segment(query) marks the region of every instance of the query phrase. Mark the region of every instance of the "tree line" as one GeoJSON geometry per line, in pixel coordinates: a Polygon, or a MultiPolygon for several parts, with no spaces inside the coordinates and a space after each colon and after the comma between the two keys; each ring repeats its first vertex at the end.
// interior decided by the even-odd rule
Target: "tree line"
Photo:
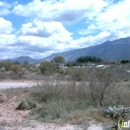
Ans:
{"type": "Polygon", "coordinates": [[[79,57],[74,61],[83,63],[90,62],[101,62],[103,60],[101,58],[94,56],[83,56],[79,57]]]}

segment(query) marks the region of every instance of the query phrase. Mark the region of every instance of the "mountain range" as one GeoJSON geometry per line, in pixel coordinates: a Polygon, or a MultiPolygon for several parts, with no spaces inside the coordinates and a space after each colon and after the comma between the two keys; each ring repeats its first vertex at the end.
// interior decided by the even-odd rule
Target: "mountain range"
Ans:
{"type": "Polygon", "coordinates": [[[109,60],[109,61],[130,59],[130,37],[126,37],[128,38],[123,38],[112,41],[107,41],[99,45],[89,47],[85,48],[79,49],[74,50],[61,53],[59,53],[53,54],[43,59],[44,60],[50,60],[54,58],[54,57],[59,55],[64,57],[67,61],[75,60],[77,57],[84,56],[88,56],[86,55],[91,56],[89,55],[94,56],[96,56],[102,58],[104,60],[109,60]]]}
{"type": "Polygon", "coordinates": [[[50,60],[52,60],[54,57],[59,56],[59,55],[64,57],[66,61],[70,61],[74,60],[79,57],[82,56],[88,56],[86,55],[91,56],[89,55],[94,56],[96,56],[102,58],[104,60],[112,61],[117,60],[126,60],[126,59],[130,60],[130,37],[126,37],[128,38],[123,38],[112,41],[107,41],[99,45],[89,47],[80,49],[73,50],[65,52],[60,53],[56,53],[52,54],[49,56],[42,59],[35,59],[31,58],[28,56],[23,56],[13,59],[13,61],[19,61],[20,63],[24,63],[24,61],[28,61],[30,63],[35,63],[37,64],[43,61],[50,60]]]}

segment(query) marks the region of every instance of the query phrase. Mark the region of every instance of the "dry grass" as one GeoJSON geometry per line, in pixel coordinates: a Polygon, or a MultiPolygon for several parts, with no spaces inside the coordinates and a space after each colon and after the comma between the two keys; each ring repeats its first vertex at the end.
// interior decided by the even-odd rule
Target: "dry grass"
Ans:
{"type": "MultiPolygon", "coordinates": [[[[43,77],[43,84],[38,84],[37,86],[30,88],[23,88],[13,89],[3,90],[2,93],[5,93],[7,97],[7,102],[14,97],[16,97],[16,103],[24,99],[31,100],[37,104],[37,108],[33,109],[27,117],[27,118],[31,119],[35,119],[46,122],[55,122],[62,123],[64,122],[74,124],[84,124],[86,127],[90,125],[87,123],[93,121],[105,123],[106,122],[111,123],[112,120],[105,117],[104,117],[102,108],[100,107],[99,106],[98,102],[94,102],[93,101],[91,93],[88,82],[84,80],[82,80],[79,82],[75,81],[75,84],[68,76],[64,75],[61,76],[57,74],[53,76],[45,76],[38,78],[41,80],[43,77]]],[[[128,106],[130,103],[130,87],[129,81],[127,85],[125,81],[125,84],[121,83],[115,84],[117,85],[111,84],[113,86],[110,92],[106,92],[104,96],[104,107],[106,107],[109,105],[121,105],[128,106]]],[[[98,85],[94,92],[97,97],[100,91],[97,92],[96,90],[100,90],[100,88],[102,88],[98,82],[98,85]]],[[[95,79],[93,79],[90,77],[94,83],[95,83],[95,79]]],[[[97,83],[93,84],[94,88],[97,83]]],[[[31,74],[31,78],[33,78],[33,74],[31,74]]],[[[26,125],[26,121],[23,125],[27,126],[26,125]]],[[[4,121],[0,123],[4,124],[4,121]]],[[[96,100],[98,101],[98,98],[96,100]]]]}

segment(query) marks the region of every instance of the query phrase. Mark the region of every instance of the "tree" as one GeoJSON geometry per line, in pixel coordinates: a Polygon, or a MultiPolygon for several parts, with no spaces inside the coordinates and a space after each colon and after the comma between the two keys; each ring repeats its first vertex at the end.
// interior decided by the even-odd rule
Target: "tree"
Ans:
{"type": "Polygon", "coordinates": [[[58,56],[53,59],[53,60],[56,65],[57,69],[59,68],[59,65],[65,63],[65,59],[61,56],[58,56]]]}
{"type": "Polygon", "coordinates": [[[91,62],[101,62],[103,60],[101,58],[94,56],[80,56],[82,57],[78,57],[76,60],[76,62],[82,62],[80,63],[91,62]]]}
{"type": "Polygon", "coordinates": [[[46,75],[50,75],[54,73],[55,71],[56,73],[56,68],[54,64],[52,62],[44,61],[46,62],[41,62],[39,68],[41,70],[41,74],[42,73],[46,75]]]}
{"type": "Polygon", "coordinates": [[[128,60],[122,60],[121,63],[124,64],[130,63],[130,61],[128,60]]]}
{"type": "Polygon", "coordinates": [[[9,71],[11,67],[12,64],[11,61],[7,60],[3,60],[5,61],[0,62],[0,68],[4,67],[6,71],[9,71]]]}
{"type": "Polygon", "coordinates": [[[18,61],[14,61],[13,64],[19,65],[21,63],[18,61]]]}
{"type": "Polygon", "coordinates": [[[92,70],[91,71],[89,74],[88,81],[89,83],[90,93],[92,100],[95,104],[97,104],[101,106],[104,106],[104,103],[107,103],[105,102],[107,98],[108,101],[108,98],[114,86],[113,81],[114,83],[114,81],[111,70],[110,70],[107,68],[104,69],[100,68],[96,68],[92,70]]]}
{"type": "Polygon", "coordinates": [[[11,66],[11,70],[15,72],[15,74],[16,74],[20,77],[18,78],[22,78],[25,72],[23,68],[19,65],[14,64],[11,66]]]}
{"type": "Polygon", "coordinates": [[[14,64],[11,66],[11,70],[15,72],[16,73],[17,73],[19,66],[19,65],[14,64]]]}

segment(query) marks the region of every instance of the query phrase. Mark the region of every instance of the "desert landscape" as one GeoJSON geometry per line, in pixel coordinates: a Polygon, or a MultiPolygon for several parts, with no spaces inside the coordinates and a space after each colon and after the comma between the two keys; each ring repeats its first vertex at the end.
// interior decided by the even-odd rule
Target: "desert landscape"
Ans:
{"type": "Polygon", "coordinates": [[[47,0],[0,0],[0,130],[130,130],[130,0],[47,0]]]}
{"type": "Polygon", "coordinates": [[[11,63],[9,70],[1,70],[0,80],[0,128],[3,130],[109,130],[112,128],[116,130],[117,122],[121,117],[125,115],[125,119],[129,119],[129,108],[130,88],[129,90],[130,82],[129,63],[108,63],[85,64],[81,66],[72,66],[68,67],[64,66],[56,66],[50,62],[43,62],[38,66],[30,64],[19,64],[11,63]]]}
{"type": "MultiPolygon", "coordinates": [[[[5,80],[0,82],[0,99],[3,99],[4,101],[0,103],[0,129],[3,130],[82,130],[82,129],[79,125],[75,125],[63,123],[62,124],[56,123],[58,124],[52,123],[46,123],[37,121],[32,119],[28,119],[30,112],[30,110],[21,110],[17,111],[16,108],[16,107],[18,100],[19,96],[17,92],[17,95],[15,91],[20,91],[16,89],[22,89],[21,91],[25,92],[29,90],[30,89],[26,90],[26,88],[31,87],[36,87],[37,83],[34,83],[34,81],[10,81],[5,80]],[[24,91],[24,87],[25,89],[24,91]],[[11,93],[13,94],[10,94],[11,93]]],[[[86,126],[88,127],[88,130],[103,130],[103,128],[101,125],[101,124],[96,125],[92,123],[90,126],[86,126]]],[[[25,93],[19,93],[23,95],[20,95],[23,97],[25,93]]]]}

